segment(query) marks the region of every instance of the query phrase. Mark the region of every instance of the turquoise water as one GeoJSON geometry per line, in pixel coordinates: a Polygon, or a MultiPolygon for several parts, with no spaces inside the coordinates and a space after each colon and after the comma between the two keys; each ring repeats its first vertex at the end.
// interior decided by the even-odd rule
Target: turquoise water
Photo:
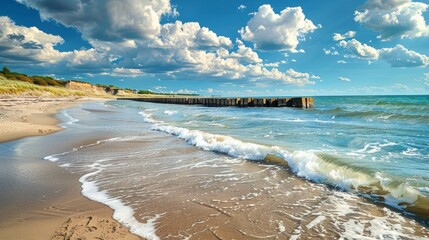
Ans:
{"type": "Polygon", "coordinates": [[[354,191],[359,194],[382,201],[396,208],[418,207],[416,211],[423,210],[424,215],[428,212],[429,184],[429,96],[355,96],[351,97],[315,97],[315,108],[307,110],[288,108],[240,108],[232,107],[214,108],[195,106],[119,101],[108,103],[114,106],[137,108],[145,121],[151,123],[153,130],[166,132],[179,137],[200,148],[250,160],[263,160],[269,154],[282,158],[298,176],[314,181],[330,185],[348,191],[354,191]]]}

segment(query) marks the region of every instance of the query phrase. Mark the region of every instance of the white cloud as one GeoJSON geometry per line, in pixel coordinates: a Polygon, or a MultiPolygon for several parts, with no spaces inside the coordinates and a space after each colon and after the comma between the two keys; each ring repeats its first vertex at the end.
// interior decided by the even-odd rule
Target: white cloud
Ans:
{"type": "Polygon", "coordinates": [[[394,89],[398,89],[404,91],[410,91],[410,88],[407,86],[403,84],[397,83],[396,83],[391,87],[394,89]]]}
{"type": "Polygon", "coordinates": [[[306,18],[301,8],[301,7],[286,8],[277,15],[269,4],[264,5],[260,6],[258,10],[248,22],[246,27],[241,28],[239,32],[244,40],[253,42],[256,49],[263,50],[287,50],[291,52],[297,52],[297,47],[300,41],[304,40],[304,36],[308,33],[312,32],[318,28],[314,25],[312,21],[306,18]]]}
{"type": "Polygon", "coordinates": [[[337,62],[337,63],[341,64],[345,64],[348,62],[344,60],[340,60],[338,61],[337,62]]]}
{"type": "Polygon", "coordinates": [[[29,27],[18,26],[9,18],[4,16],[0,16],[0,62],[26,62],[30,63],[34,62],[41,63],[55,63],[63,58],[64,54],[54,49],[54,46],[58,44],[62,44],[64,40],[59,36],[48,34],[35,27],[29,27]]]}
{"type": "Polygon", "coordinates": [[[271,63],[267,63],[263,64],[263,66],[268,67],[279,67],[280,63],[281,62],[275,62],[271,63]]]}
{"type": "Polygon", "coordinates": [[[221,36],[217,36],[217,34],[205,27],[200,27],[199,23],[195,22],[182,23],[181,21],[177,21],[173,23],[168,23],[163,25],[157,38],[152,41],[148,46],[152,48],[182,48],[203,49],[224,47],[225,48],[229,48],[232,46],[232,42],[229,38],[221,36]]]}
{"type": "Polygon", "coordinates": [[[139,69],[135,69],[119,68],[114,68],[111,75],[114,76],[119,76],[132,77],[136,77],[144,74],[144,72],[139,69]]]}
{"type": "Polygon", "coordinates": [[[351,81],[351,79],[346,77],[338,77],[338,80],[349,82],[351,81]]]}
{"type": "Polygon", "coordinates": [[[349,50],[353,53],[352,57],[355,57],[368,60],[369,65],[373,62],[369,60],[383,60],[390,64],[393,67],[424,67],[429,66],[429,57],[423,54],[418,53],[414,51],[410,50],[399,44],[392,48],[386,48],[376,49],[370,46],[361,43],[355,39],[347,41],[341,41],[338,45],[349,50]]]}
{"type": "Polygon", "coordinates": [[[334,33],[333,38],[334,41],[339,41],[344,40],[346,39],[355,37],[356,33],[355,31],[350,31],[346,32],[346,33],[342,35],[338,33],[334,33]]]}
{"type": "Polygon", "coordinates": [[[160,0],[156,1],[144,0],[125,0],[121,1],[111,0],[94,0],[90,1],[84,0],[56,1],[46,0],[16,0],[26,5],[39,11],[41,16],[45,20],[52,19],[66,26],[76,28],[81,32],[85,38],[99,41],[114,42],[121,42],[131,40],[154,39],[161,29],[160,19],[162,15],[177,15],[177,11],[172,8],[169,0],[160,0]],[[105,14],[97,14],[101,12],[105,14]]]}
{"type": "Polygon", "coordinates": [[[155,86],[154,88],[159,91],[163,89],[166,89],[166,87],[162,86],[155,86]]]}
{"type": "Polygon", "coordinates": [[[363,44],[356,40],[357,39],[352,39],[348,41],[342,40],[339,44],[339,46],[350,50],[354,55],[355,56],[364,59],[377,59],[378,57],[378,50],[366,44],[363,44]]]}
{"type": "Polygon", "coordinates": [[[61,65],[67,68],[72,68],[78,65],[84,65],[86,69],[92,65],[96,65],[100,71],[109,64],[108,57],[105,53],[94,49],[82,50],[77,50],[65,52],[60,52],[54,48],[57,44],[62,44],[64,40],[59,36],[49,34],[42,31],[35,27],[18,26],[10,19],[8,17],[0,16],[0,32],[2,33],[0,36],[0,61],[6,63],[40,65],[47,65],[49,64],[58,66],[61,65]]]}
{"type": "Polygon", "coordinates": [[[213,93],[214,91],[214,89],[212,88],[208,88],[207,91],[209,93],[213,93]]]}
{"type": "MultiPolygon", "coordinates": [[[[46,59],[55,62],[56,68],[65,71],[73,71],[88,74],[98,74],[130,77],[156,73],[165,74],[170,77],[200,77],[206,79],[216,78],[229,79],[243,79],[253,81],[279,81],[283,83],[299,85],[314,84],[308,73],[303,73],[290,69],[284,72],[279,71],[274,65],[269,71],[264,65],[263,61],[253,49],[245,46],[242,41],[237,40],[235,46],[229,38],[218,35],[206,27],[202,27],[196,22],[183,23],[179,21],[160,25],[160,17],[165,14],[174,14],[168,0],[153,1],[145,0],[140,1],[134,0],[121,1],[118,7],[117,1],[109,0],[104,1],[98,0],[91,1],[75,0],[54,3],[46,0],[20,0],[20,2],[38,10],[43,19],[52,19],[67,26],[75,28],[82,33],[84,38],[92,44],[93,48],[86,50],[77,50],[69,52],[61,52],[54,49],[54,45],[64,41],[60,37],[47,34],[49,40],[44,48],[46,59]],[[105,10],[105,14],[93,16],[89,13],[89,12],[105,10]],[[138,17],[135,10],[141,10],[138,17]]],[[[287,23],[296,28],[293,32],[295,38],[313,29],[311,21],[306,20],[300,8],[294,8],[281,11],[281,21],[292,20],[287,23]]],[[[37,54],[24,52],[23,56],[34,58],[37,54]]],[[[10,40],[5,46],[17,47],[19,43],[10,44],[10,40]]],[[[285,22],[276,27],[285,26],[285,22]]],[[[0,58],[4,57],[3,53],[0,58]]]]}
{"type": "Polygon", "coordinates": [[[237,52],[231,54],[230,56],[233,57],[239,58],[241,62],[248,63],[259,63],[263,62],[263,60],[259,58],[258,54],[251,49],[250,47],[246,47],[243,43],[243,42],[237,39],[236,42],[238,46],[238,48],[237,52]]]}
{"type": "Polygon", "coordinates": [[[393,67],[424,67],[429,65],[429,57],[423,54],[420,54],[414,51],[408,50],[404,46],[400,45],[396,45],[395,47],[391,48],[383,48],[379,50],[380,55],[380,59],[382,59],[387,62],[393,67]]]}
{"type": "Polygon", "coordinates": [[[238,8],[239,11],[244,11],[244,9],[248,8],[244,5],[242,3],[238,8]]]}
{"type": "Polygon", "coordinates": [[[181,89],[179,90],[175,93],[182,94],[193,94],[196,92],[191,90],[185,89],[181,89]]]}
{"type": "Polygon", "coordinates": [[[428,4],[420,2],[414,2],[411,0],[369,0],[355,12],[355,21],[361,23],[366,27],[380,33],[380,38],[388,40],[396,37],[403,38],[412,38],[425,36],[429,36],[429,27],[426,23],[423,14],[427,10],[428,4]]]}
{"type": "Polygon", "coordinates": [[[327,49],[323,48],[324,53],[327,55],[339,55],[338,51],[335,50],[335,48],[327,49]]]}

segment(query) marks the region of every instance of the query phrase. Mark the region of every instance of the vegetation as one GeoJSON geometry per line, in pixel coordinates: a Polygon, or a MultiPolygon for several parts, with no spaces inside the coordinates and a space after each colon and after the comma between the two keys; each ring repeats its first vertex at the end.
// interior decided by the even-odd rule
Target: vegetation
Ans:
{"type": "MultiPolygon", "coordinates": [[[[90,92],[84,91],[72,90],[65,88],[67,81],[57,80],[52,77],[48,76],[29,76],[25,74],[11,71],[8,67],[3,67],[0,73],[0,94],[21,94],[23,93],[33,95],[42,95],[42,92],[45,92],[53,96],[66,96],[77,95],[75,96],[94,95],[90,92]]],[[[137,94],[166,95],[199,96],[198,94],[188,94],[166,93],[159,93],[153,92],[149,90],[139,90],[137,94]]],[[[121,90],[122,89],[113,85],[96,84],[96,86],[106,89],[108,88],[113,89],[117,89],[121,90]]],[[[132,94],[136,91],[127,87],[125,90],[128,94],[132,94]]],[[[88,82],[73,80],[75,82],[86,83],[88,82]]]]}
{"type": "Polygon", "coordinates": [[[21,81],[38,85],[43,86],[56,86],[60,87],[65,85],[65,81],[57,80],[51,77],[47,76],[28,76],[25,74],[14,72],[12,72],[9,68],[5,67],[4,66],[1,72],[0,70],[0,76],[10,80],[14,80],[21,81]]]}
{"type": "Polygon", "coordinates": [[[149,90],[140,90],[139,92],[138,90],[138,94],[157,94],[149,90]]]}
{"type": "Polygon", "coordinates": [[[141,90],[137,92],[139,93],[137,94],[148,94],[157,95],[174,96],[199,96],[199,94],[188,94],[172,93],[159,93],[153,92],[149,90],[141,90]]]}
{"type": "Polygon", "coordinates": [[[11,80],[6,79],[2,76],[0,76],[0,94],[6,94],[15,95],[22,94],[40,96],[87,96],[84,92],[72,90],[67,89],[63,87],[51,86],[42,86],[27,82],[23,81],[11,80]]]}

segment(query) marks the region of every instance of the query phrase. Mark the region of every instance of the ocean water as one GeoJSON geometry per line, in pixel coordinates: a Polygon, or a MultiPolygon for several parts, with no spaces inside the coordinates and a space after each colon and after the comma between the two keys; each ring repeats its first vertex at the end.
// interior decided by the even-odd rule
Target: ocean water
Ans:
{"type": "Polygon", "coordinates": [[[316,182],[322,182],[346,190],[353,190],[372,195],[382,195],[388,204],[401,208],[421,202],[428,213],[429,207],[429,191],[429,96],[363,96],[361,97],[317,97],[315,109],[308,110],[285,108],[211,108],[174,105],[145,104],[141,113],[147,122],[154,123],[152,129],[175,135],[202,149],[225,153],[233,157],[238,157],[250,160],[263,160],[268,153],[283,158],[297,175],[316,182]]]}
{"type": "Polygon", "coordinates": [[[223,236],[228,238],[282,238],[331,237],[348,239],[353,238],[424,238],[428,236],[427,221],[429,214],[429,96],[357,96],[353,97],[315,97],[315,109],[209,107],[121,101],[85,104],[77,108],[63,111],[60,116],[67,131],[93,131],[109,133],[109,137],[76,147],[66,152],[54,153],[44,158],[81,175],[82,193],[89,198],[106,204],[115,210],[114,217],[130,228],[132,232],[150,239],[165,238],[178,239],[211,238],[223,236]],[[287,163],[287,167],[268,162],[273,157],[287,163]]]}

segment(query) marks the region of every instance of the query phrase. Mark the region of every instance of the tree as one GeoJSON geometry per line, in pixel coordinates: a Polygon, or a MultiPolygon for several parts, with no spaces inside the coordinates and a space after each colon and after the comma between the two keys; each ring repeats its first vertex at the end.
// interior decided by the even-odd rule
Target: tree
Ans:
{"type": "Polygon", "coordinates": [[[5,74],[11,74],[11,73],[10,69],[4,66],[2,72],[5,74]]]}

